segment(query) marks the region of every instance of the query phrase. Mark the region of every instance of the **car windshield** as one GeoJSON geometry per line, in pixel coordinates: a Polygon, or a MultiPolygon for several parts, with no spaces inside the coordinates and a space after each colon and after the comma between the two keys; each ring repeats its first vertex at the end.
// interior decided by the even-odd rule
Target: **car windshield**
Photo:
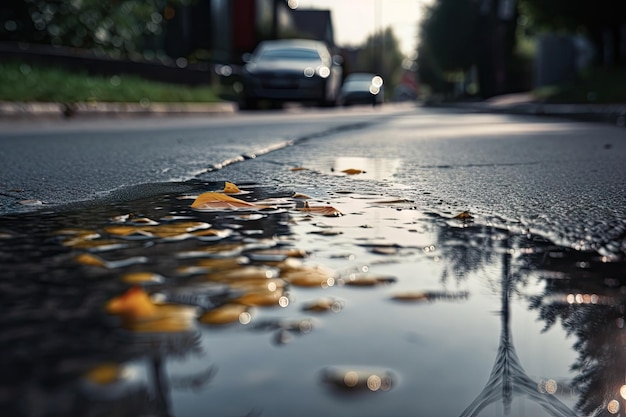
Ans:
{"type": "Polygon", "coordinates": [[[285,48],[283,49],[269,49],[262,51],[258,59],[261,60],[320,60],[320,55],[316,50],[303,48],[285,48]]]}

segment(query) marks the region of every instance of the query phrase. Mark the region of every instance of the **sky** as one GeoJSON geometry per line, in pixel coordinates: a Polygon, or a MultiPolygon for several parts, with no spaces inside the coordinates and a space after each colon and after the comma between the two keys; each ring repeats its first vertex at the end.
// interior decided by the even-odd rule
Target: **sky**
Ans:
{"type": "Polygon", "coordinates": [[[423,5],[433,0],[298,0],[298,8],[311,8],[331,10],[336,44],[340,46],[354,46],[362,44],[370,34],[374,33],[376,29],[385,28],[391,26],[400,43],[400,49],[408,57],[415,52],[417,45],[417,33],[423,5]]]}

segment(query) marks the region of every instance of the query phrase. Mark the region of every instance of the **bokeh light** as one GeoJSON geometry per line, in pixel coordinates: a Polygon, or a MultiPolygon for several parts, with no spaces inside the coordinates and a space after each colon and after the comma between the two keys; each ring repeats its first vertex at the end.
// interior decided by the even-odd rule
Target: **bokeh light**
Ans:
{"type": "Polygon", "coordinates": [[[357,372],[354,371],[350,371],[345,374],[344,378],[344,382],[347,387],[353,387],[357,385],[358,383],[359,378],[357,372]]]}

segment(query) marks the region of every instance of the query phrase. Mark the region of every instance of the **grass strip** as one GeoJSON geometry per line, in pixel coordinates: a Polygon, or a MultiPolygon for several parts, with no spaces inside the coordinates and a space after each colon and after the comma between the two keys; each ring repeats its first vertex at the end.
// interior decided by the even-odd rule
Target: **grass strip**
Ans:
{"type": "Polygon", "coordinates": [[[203,103],[220,101],[212,86],[188,86],[151,81],[132,75],[122,75],[106,76],[88,75],[85,71],[75,72],[55,67],[38,66],[17,62],[2,62],[0,66],[0,101],[27,102],[62,102],[66,103],[85,102],[162,102],[166,103],[179,102],[194,102],[203,103]]]}

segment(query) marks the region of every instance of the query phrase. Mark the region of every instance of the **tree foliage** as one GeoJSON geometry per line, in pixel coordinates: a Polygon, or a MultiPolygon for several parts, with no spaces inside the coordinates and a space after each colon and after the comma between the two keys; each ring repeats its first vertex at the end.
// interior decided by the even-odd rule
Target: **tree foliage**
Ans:
{"type": "Polygon", "coordinates": [[[602,52],[605,48],[609,50],[614,60],[618,60],[623,53],[623,36],[621,32],[626,24],[626,2],[622,0],[520,0],[524,14],[529,18],[533,26],[539,29],[556,30],[563,30],[573,32],[582,32],[589,36],[599,53],[598,58],[602,60],[602,52]]]}
{"type": "Polygon", "coordinates": [[[420,30],[420,44],[418,50],[418,69],[420,80],[424,83],[439,91],[444,91],[446,83],[446,74],[454,72],[465,71],[476,63],[478,46],[477,37],[478,7],[476,1],[460,0],[436,0],[425,9],[425,16],[421,23],[420,30]]]}
{"type": "Polygon", "coordinates": [[[358,57],[357,64],[358,70],[380,74],[389,88],[397,83],[404,56],[400,50],[399,43],[392,29],[388,27],[383,32],[379,32],[371,35],[366,40],[358,57]]]}
{"type": "Polygon", "coordinates": [[[110,1],[92,0],[3,0],[0,10],[0,16],[5,24],[0,30],[0,40],[17,41],[112,51],[122,55],[128,55],[139,51],[143,39],[160,35],[166,22],[173,17],[177,6],[184,5],[194,0],[114,0],[110,1]]]}
{"type": "Polygon", "coordinates": [[[427,9],[425,18],[420,29],[420,38],[430,52],[430,56],[438,68],[444,71],[455,71],[468,69],[474,62],[476,54],[476,29],[478,12],[476,2],[464,0],[437,0],[427,9]]]}

